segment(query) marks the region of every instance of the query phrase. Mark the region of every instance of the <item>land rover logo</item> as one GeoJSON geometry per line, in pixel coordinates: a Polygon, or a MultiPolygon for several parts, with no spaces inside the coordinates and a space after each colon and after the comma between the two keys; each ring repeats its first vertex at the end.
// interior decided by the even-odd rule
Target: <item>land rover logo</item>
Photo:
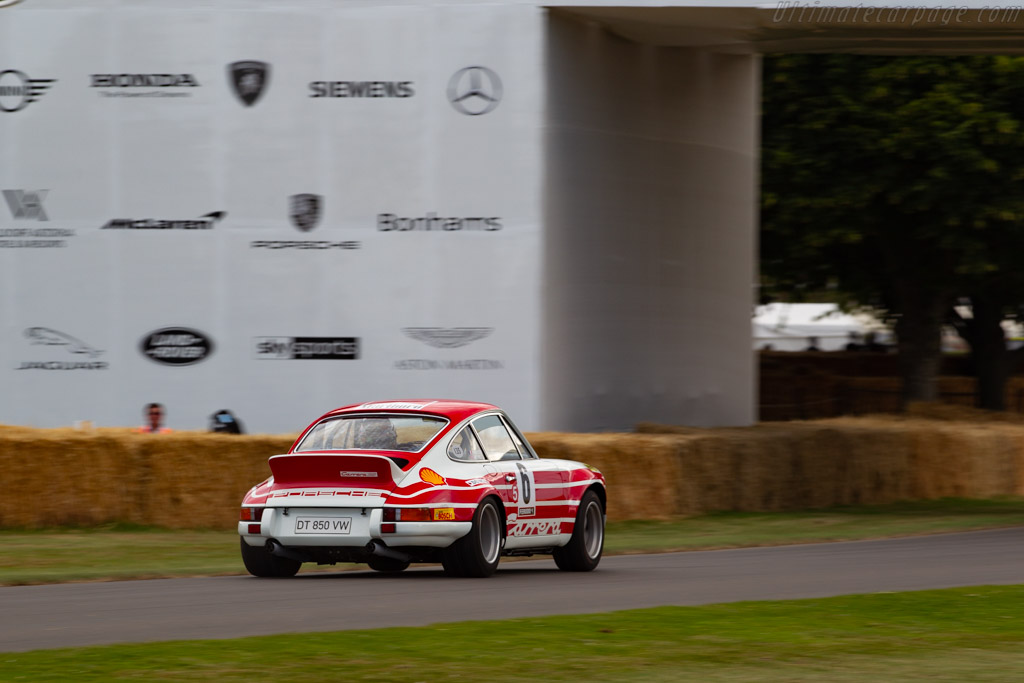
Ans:
{"type": "Polygon", "coordinates": [[[157,330],[150,333],[140,341],[140,352],[152,361],[162,364],[178,366],[194,364],[203,361],[213,353],[214,345],[211,339],[201,332],[187,328],[170,327],[157,330]]]}

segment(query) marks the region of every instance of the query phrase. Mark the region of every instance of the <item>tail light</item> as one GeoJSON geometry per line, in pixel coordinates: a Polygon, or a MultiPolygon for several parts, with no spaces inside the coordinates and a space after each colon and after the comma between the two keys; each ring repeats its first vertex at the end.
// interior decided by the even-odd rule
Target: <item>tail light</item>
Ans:
{"type": "Polygon", "coordinates": [[[258,522],[262,520],[265,508],[261,507],[242,507],[240,510],[240,514],[239,521],[254,521],[258,522]]]}

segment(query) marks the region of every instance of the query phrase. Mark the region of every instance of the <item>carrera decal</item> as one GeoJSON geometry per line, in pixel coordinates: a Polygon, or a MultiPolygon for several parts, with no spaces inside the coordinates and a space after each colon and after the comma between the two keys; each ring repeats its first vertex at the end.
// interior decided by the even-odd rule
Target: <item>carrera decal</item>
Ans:
{"type": "Polygon", "coordinates": [[[549,535],[561,533],[562,520],[545,520],[543,521],[537,521],[517,522],[509,531],[509,535],[514,536],[528,536],[549,535]]]}
{"type": "Polygon", "coordinates": [[[377,473],[372,471],[340,471],[338,475],[342,477],[357,478],[373,478],[377,476],[377,473]]]}
{"type": "Polygon", "coordinates": [[[444,477],[433,470],[425,467],[420,470],[419,475],[421,480],[429,484],[435,485],[446,485],[447,483],[444,477]]]}

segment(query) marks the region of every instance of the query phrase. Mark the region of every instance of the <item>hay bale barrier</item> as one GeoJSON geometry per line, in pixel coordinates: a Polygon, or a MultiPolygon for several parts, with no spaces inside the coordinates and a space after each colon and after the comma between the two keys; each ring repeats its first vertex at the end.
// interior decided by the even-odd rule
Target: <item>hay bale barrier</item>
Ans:
{"type": "MultiPolygon", "coordinates": [[[[823,419],[803,422],[765,423],[746,428],[701,429],[644,424],[634,433],[583,434],[537,433],[527,435],[542,457],[578,460],[602,470],[609,483],[609,516],[611,520],[676,518],[716,511],[781,511],[950,497],[981,498],[1024,495],[1024,420],[996,418],[969,408],[912,406],[905,415],[823,419]]],[[[39,429],[5,426],[0,431],[0,528],[37,528],[131,523],[169,528],[234,528],[239,502],[250,486],[269,475],[268,456],[287,451],[294,436],[243,435],[235,436],[190,432],[156,436],[115,429],[39,429]]]]}

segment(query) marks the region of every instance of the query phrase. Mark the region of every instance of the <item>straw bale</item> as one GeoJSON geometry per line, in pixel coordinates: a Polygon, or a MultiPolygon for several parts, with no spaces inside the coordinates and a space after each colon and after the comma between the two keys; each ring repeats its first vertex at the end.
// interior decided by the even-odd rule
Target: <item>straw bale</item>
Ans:
{"type": "Polygon", "coordinates": [[[271,475],[267,461],[270,456],[288,451],[293,437],[234,435],[199,433],[184,433],[171,438],[142,434],[134,435],[145,467],[139,473],[141,486],[146,493],[145,513],[150,523],[170,528],[231,528],[237,520],[239,503],[250,487],[271,475]]]}
{"type": "Polygon", "coordinates": [[[608,513],[610,519],[666,519],[677,515],[677,491],[683,478],[679,458],[675,457],[678,439],[630,434],[580,434],[534,433],[526,436],[541,457],[566,459],[584,462],[598,469],[604,474],[610,491],[608,513]]]}
{"type": "MultiPolygon", "coordinates": [[[[542,457],[583,461],[603,471],[609,483],[609,519],[662,519],[721,510],[756,511],[791,510],[954,496],[976,498],[1024,494],[1024,424],[1014,421],[966,421],[957,416],[975,417],[974,410],[921,408],[928,418],[905,414],[761,424],[750,427],[705,429],[644,424],[642,433],[620,434],[533,433],[527,436],[542,457]]],[[[34,527],[129,522],[175,528],[234,528],[239,501],[250,486],[269,475],[268,456],[288,450],[293,436],[223,435],[197,432],[151,435],[115,429],[59,430],[6,427],[0,431],[0,469],[5,493],[0,498],[0,527],[34,527]]]]}

